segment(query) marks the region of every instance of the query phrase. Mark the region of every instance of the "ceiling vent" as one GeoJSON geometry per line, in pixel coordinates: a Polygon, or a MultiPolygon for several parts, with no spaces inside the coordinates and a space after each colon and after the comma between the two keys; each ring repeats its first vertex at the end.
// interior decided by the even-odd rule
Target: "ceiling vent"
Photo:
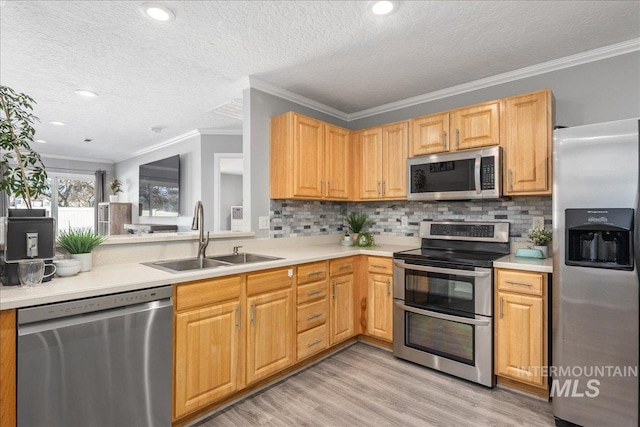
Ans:
{"type": "Polygon", "coordinates": [[[239,120],[243,120],[243,100],[239,98],[240,99],[235,99],[230,102],[220,105],[211,109],[210,112],[239,120]]]}

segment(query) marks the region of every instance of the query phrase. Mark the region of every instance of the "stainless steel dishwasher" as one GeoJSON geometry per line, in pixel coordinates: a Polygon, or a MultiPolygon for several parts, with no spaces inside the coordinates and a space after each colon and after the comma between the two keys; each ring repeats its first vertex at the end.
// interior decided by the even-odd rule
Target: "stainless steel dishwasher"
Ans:
{"type": "Polygon", "coordinates": [[[46,305],[18,310],[18,412],[17,416],[18,426],[155,426],[171,426],[172,362],[172,286],[156,288],[46,305]]]}

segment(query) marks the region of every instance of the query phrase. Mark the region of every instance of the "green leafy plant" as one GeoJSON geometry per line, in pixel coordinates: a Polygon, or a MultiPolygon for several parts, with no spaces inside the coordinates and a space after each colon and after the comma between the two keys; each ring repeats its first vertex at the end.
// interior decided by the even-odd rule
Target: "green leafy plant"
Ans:
{"type": "Polygon", "coordinates": [[[357,246],[362,247],[371,247],[375,246],[374,237],[372,233],[368,232],[360,232],[354,244],[357,246]]]}
{"type": "Polygon", "coordinates": [[[357,234],[361,232],[365,226],[373,224],[371,220],[367,220],[365,213],[351,212],[346,218],[347,225],[352,232],[357,234]]]}
{"type": "Polygon", "coordinates": [[[96,234],[91,228],[78,227],[76,228],[70,228],[67,230],[60,231],[57,239],[57,243],[71,254],[76,254],[89,253],[106,239],[106,236],[96,234]]]}
{"type": "Polygon", "coordinates": [[[34,100],[26,94],[18,93],[6,86],[0,86],[0,150],[3,154],[0,158],[0,166],[3,171],[0,183],[0,189],[13,196],[24,200],[28,208],[32,209],[32,200],[49,191],[49,185],[47,181],[47,175],[39,154],[31,148],[30,144],[34,142],[35,129],[32,124],[39,119],[32,114],[34,100]]]}
{"type": "Polygon", "coordinates": [[[114,179],[110,181],[109,186],[113,194],[113,195],[117,195],[117,194],[122,192],[121,186],[122,188],[122,182],[115,178],[114,179]]]}
{"type": "Polygon", "coordinates": [[[552,239],[552,231],[543,227],[537,227],[533,229],[530,229],[526,235],[528,241],[532,243],[537,246],[547,246],[551,243],[552,239]]]}

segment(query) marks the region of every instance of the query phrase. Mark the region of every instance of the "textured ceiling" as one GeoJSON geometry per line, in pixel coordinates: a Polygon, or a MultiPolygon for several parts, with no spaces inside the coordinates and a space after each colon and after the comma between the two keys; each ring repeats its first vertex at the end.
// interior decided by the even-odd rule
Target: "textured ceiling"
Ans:
{"type": "Polygon", "coordinates": [[[400,2],[398,11],[384,19],[366,14],[366,1],[182,1],[162,2],[176,12],[176,20],[165,25],[144,18],[138,9],[143,1],[24,1],[0,0],[0,82],[36,99],[37,138],[49,141],[36,147],[41,153],[92,159],[116,160],[197,128],[241,131],[241,121],[213,113],[211,109],[239,97],[241,84],[250,76],[307,97],[348,114],[471,81],[640,37],[640,3],[636,1],[442,1],[400,2]],[[91,99],[79,97],[72,92],[78,88],[92,89],[101,96],[91,99]],[[65,121],[68,126],[58,127],[46,123],[51,120],[65,121]],[[162,127],[161,133],[152,133],[151,127],[162,127]]]}

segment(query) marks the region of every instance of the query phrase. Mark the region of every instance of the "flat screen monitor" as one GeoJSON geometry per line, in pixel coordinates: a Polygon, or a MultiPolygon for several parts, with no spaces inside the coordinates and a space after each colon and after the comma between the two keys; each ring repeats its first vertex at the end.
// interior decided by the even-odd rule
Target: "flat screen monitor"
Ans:
{"type": "Polygon", "coordinates": [[[139,215],[145,217],[177,217],[179,213],[180,156],[176,155],[171,157],[145,164],[139,166],[139,215]]]}

